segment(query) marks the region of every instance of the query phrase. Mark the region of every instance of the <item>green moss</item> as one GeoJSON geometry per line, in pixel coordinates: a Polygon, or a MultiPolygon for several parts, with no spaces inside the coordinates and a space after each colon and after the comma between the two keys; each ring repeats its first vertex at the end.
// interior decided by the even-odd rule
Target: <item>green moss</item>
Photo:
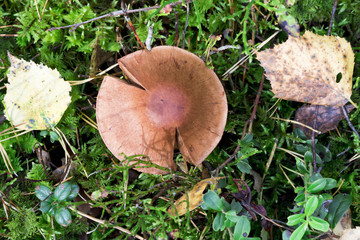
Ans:
{"type": "Polygon", "coordinates": [[[24,208],[19,212],[14,211],[16,210],[12,210],[10,216],[11,221],[8,221],[8,223],[4,225],[8,228],[9,232],[6,233],[10,235],[12,240],[29,239],[34,236],[35,236],[38,230],[37,229],[38,223],[38,219],[34,211],[30,208],[24,208]]]}

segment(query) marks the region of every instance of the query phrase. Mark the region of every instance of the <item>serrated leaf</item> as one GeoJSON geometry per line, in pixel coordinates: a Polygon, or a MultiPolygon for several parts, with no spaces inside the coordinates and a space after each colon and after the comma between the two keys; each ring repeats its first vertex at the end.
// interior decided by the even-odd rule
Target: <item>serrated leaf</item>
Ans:
{"type": "Polygon", "coordinates": [[[328,213],[327,217],[328,221],[330,224],[330,228],[333,229],[350,206],[352,202],[352,198],[351,195],[347,195],[343,196],[342,194],[339,194],[335,196],[333,200],[330,204],[328,209],[328,213]]]}
{"type": "Polygon", "coordinates": [[[54,196],[53,194],[54,199],[58,200],[59,201],[63,201],[67,199],[67,198],[70,194],[72,188],[70,183],[66,182],[57,186],[54,192],[54,196]]]}
{"type": "Polygon", "coordinates": [[[35,192],[36,196],[42,201],[43,201],[49,197],[52,193],[52,191],[47,187],[42,185],[38,185],[37,187],[36,185],[35,192]]]}
{"type": "Polygon", "coordinates": [[[6,84],[7,92],[4,98],[4,103],[6,107],[5,115],[10,122],[17,128],[23,130],[43,130],[52,128],[59,122],[63,114],[71,102],[71,98],[69,93],[71,90],[70,84],[62,79],[58,71],[49,68],[42,64],[37,64],[32,61],[28,62],[22,59],[19,59],[9,54],[11,65],[9,69],[8,78],[9,84],[6,84]]]}
{"type": "Polygon", "coordinates": [[[311,216],[310,218],[309,225],[313,228],[320,231],[324,232],[328,231],[329,227],[329,223],[322,219],[318,217],[311,216]]]}
{"type": "Polygon", "coordinates": [[[286,42],[278,45],[272,49],[268,49],[257,54],[257,58],[261,61],[261,66],[266,70],[266,76],[271,82],[272,90],[277,98],[320,105],[342,106],[349,101],[352,93],[352,79],[354,64],[354,54],[350,44],[343,38],[331,36],[322,36],[306,31],[304,35],[297,38],[290,36],[286,42]],[[340,72],[343,78],[337,83],[337,76],[340,72]]]}
{"type": "Polygon", "coordinates": [[[66,227],[67,226],[71,223],[71,215],[68,209],[64,208],[60,208],[57,212],[56,210],[54,217],[55,215],[55,220],[61,225],[66,227]]]}
{"type": "Polygon", "coordinates": [[[234,240],[238,240],[247,238],[249,235],[251,229],[250,222],[247,218],[246,216],[241,216],[238,222],[236,223],[234,231],[234,235],[233,236],[234,240]]]}

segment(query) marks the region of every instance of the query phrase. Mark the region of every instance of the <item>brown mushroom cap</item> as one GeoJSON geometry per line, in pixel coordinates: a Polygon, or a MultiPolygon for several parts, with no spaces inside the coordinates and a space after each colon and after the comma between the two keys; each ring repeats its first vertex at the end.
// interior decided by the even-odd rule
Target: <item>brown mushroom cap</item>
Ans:
{"type": "MultiPolygon", "coordinates": [[[[227,102],[224,90],[215,73],[205,65],[203,61],[195,55],[182,49],[168,46],[154,47],[150,52],[146,50],[138,51],[119,59],[119,66],[134,84],[129,84],[122,80],[109,76],[105,77],[98,94],[96,112],[99,131],[106,145],[113,154],[121,160],[121,152],[128,156],[141,154],[149,157],[152,163],[175,170],[176,166],[173,160],[174,147],[176,143],[186,160],[197,166],[211,153],[220,140],[225,126],[227,114],[227,102]]],[[[155,174],[166,173],[156,168],[142,168],[138,171],[155,174]]],[[[136,160],[129,163],[136,164],[136,160]]]]}

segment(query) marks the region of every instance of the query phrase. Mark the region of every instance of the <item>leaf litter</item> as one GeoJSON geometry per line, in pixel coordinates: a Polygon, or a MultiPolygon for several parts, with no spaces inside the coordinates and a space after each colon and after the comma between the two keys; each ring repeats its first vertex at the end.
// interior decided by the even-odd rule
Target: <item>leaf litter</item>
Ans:
{"type": "Polygon", "coordinates": [[[56,69],[54,70],[42,64],[37,64],[32,61],[28,62],[22,59],[19,59],[9,54],[11,65],[8,76],[8,84],[6,84],[7,92],[4,98],[4,102],[6,109],[5,115],[8,120],[19,129],[24,130],[43,130],[53,128],[60,120],[71,101],[70,93],[71,89],[70,84],[64,80],[56,69]]]}
{"type": "MultiPolygon", "coordinates": [[[[304,105],[297,109],[295,116],[295,121],[302,123],[305,125],[312,127],[317,130],[323,133],[330,131],[336,128],[337,124],[342,120],[346,118],[345,117],[342,111],[341,107],[333,106],[306,105],[304,105]],[[313,124],[315,119],[315,115],[316,117],[316,125],[314,128],[313,124]],[[318,110],[317,117],[316,114],[316,109],[318,106],[318,110]]],[[[294,128],[298,128],[303,131],[306,136],[310,138],[313,131],[310,129],[298,124],[293,124],[294,128]]],[[[353,105],[346,105],[345,108],[348,114],[355,108],[353,105]]],[[[317,136],[319,134],[316,132],[313,133],[317,136]]]]}
{"type": "Polygon", "coordinates": [[[349,43],[343,38],[332,36],[322,36],[306,31],[304,35],[299,37],[295,37],[289,36],[289,39],[285,42],[276,46],[272,49],[268,49],[256,54],[266,72],[266,77],[270,80],[273,92],[277,98],[319,105],[344,106],[350,99],[352,91],[352,79],[354,64],[354,54],[349,43]],[[336,81],[339,74],[342,77],[340,81],[336,81]]]}

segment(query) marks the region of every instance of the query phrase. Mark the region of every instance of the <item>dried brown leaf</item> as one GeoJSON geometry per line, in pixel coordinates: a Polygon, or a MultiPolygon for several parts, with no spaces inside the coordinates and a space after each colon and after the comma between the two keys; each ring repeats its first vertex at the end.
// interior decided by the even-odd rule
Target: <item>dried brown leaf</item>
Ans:
{"type": "Polygon", "coordinates": [[[352,88],[352,79],[354,63],[354,54],[350,44],[343,38],[331,36],[322,36],[306,31],[304,35],[298,38],[290,36],[286,42],[278,45],[272,49],[268,49],[257,54],[257,58],[261,61],[261,66],[265,69],[267,78],[271,81],[272,90],[277,98],[320,105],[342,106],[350,100],[352,88]],[[338,83],[336,78],[340,72],[342,77],[338,83]]]}
{"type": "MultiPolygon", "coordinates": [[[[318,110],[315,129],[323,133],[327,132],[334,129],[341,120],[346,119],[342,111],[341,107],[335,106],[318,106],[318,110]]],[[[295,121],[300,122],[308,126],[313,127],[315,117],[316,109],[317,105],[304,105],[296,111],[295,117],[295,121]]],[[[294,128],[298,128],[302,130],[306,136],[310,138],[313,132],[308,128],[294,123],[294,128]]],[[[348,105],[345,108],[349,114],[355,107],[352,105],[348,105]]],[[[315,131],[315,136],[319,135],[315,131]]]]}
{"type": "Polygon", "coordinates": [[[223,178],[224,177],[218,177],[214,178],[211,178],[205,179],[199,182],[194,186],[192,190],[186,193],[177,200],[174,204],[175,208],[171,207],[168,211],[172,216],[176,216],[176,215],[180,216],[186,213],[188,209],[191,211],[199,206],[202,202],[203,192],[208,185],[211,184],[216,184],[219,180],[223,178]]]}

